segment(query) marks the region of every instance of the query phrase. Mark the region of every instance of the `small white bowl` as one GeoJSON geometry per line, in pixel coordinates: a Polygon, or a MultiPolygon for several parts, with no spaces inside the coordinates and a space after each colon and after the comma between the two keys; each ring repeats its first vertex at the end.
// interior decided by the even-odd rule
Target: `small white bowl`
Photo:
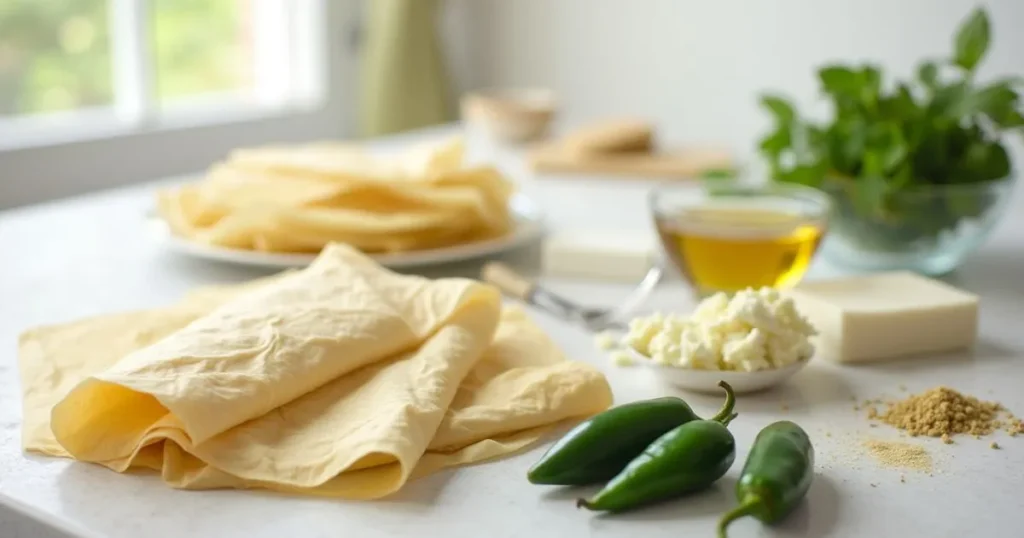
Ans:
{"type": "Polygon", "coordinates": [[[488,88],[465,94],[461,100],[462,117],[466,122],[480,125],[492,136],[505,142],[520,143],[535,140],[545,136],[556,114],[558,103],[553,91],[542,88],[488,88]]]}
{"type": "Polygon", "coordinates": [[[722,390],[717,384],[721,381],[725,381],[731,386],[736,394],[752,393],[768,389],[781,384],[791,377],[805,366],[810,360],[804,360],[781,368],[748,372],[732,371],[700,370],[667,366],[651,363],[647,361],[650,368],[654,369],[655,373],[668,383],[684,390],[695,392],[713,394],[720,394],[722,390]]]}

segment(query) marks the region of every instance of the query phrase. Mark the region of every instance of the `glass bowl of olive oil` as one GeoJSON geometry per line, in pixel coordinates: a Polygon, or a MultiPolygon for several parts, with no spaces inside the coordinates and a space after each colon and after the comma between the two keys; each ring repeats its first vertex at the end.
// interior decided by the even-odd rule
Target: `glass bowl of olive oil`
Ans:
{"type": "Polygon", "coordinates": [[[654,188],[650,194],[649,202],[663,251],[699,296],[721,292],[731,293],[747,288],[773,287],[783,289],[796,285],[806,274],[827,230],[828,216],[831,209],[829,195],[814,188],[787,184],[748,184],[723,180],[707,180],[688,183],[671,183],[654,188]]]}

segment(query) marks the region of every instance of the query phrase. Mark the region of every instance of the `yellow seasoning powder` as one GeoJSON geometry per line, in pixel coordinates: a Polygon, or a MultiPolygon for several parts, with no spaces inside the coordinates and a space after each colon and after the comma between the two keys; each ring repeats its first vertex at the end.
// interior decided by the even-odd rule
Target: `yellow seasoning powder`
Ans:
{"type": "Polygon", "coordinates": [[[1006,411],[999,403],[982,401],[974,397],[962,394],[948,387],[940,386],[899,401],[887,403],[888,408],[881,412],[871,407],[868,412],[868,418],[878,420],[898,428],[913,436],[941,437],[945,443],[951,443],[950,437],[957,434],[970,434],[976,436],[989,435],[1002,426],[998,416],[1006,411]]]}
{"type": "Polygon", "coordinates": [[[872,439],[864,441],[864,445],[875,459],[885,466],[924,472],[931,472],[933,465],[933,459],[929,452],[923,447],[908,443],[872,439]]]}

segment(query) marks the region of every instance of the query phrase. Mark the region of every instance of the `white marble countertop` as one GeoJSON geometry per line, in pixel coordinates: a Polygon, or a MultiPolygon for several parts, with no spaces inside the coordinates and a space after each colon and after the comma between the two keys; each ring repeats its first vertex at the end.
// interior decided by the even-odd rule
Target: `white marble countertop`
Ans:
{"type": "MultiPolygon", "coordinates": [[[[850,396],[869,398],[898,394],[900,384],[914,392],[945,383],[976,396],[996,399],[1024,414],[1024,306],[1024,193],[1018,192],[1008,216],[987,244],[952,277],[953,282],[982,296],[981,341],[973,353],[913,359],[872,366],[842,367],[814,362],[784,386],[772,392],[741,398],[738,409],[744,417],[732,426],[740,447],[736,465],[710,492],[613,518],[575,510],[573,500],[579,493],[528,485],[523,474],[543,448],[497,462],[445,472],[410,484],[401,493],[384,501],[357,503],[279,495],[255,491],[175,491],[151,475],[119,475],[101,467],[23,454],[20,445],[20,390],[16,371],[16,337],[24,328],[118,310],[166,304],[196,285],[244,280],[262,272],[184,259],[164,250],[142,226],[153,188],[152,184],[0,214],[0,338],[7,343],[0,354],[0,533],[1,537],[100,536],[165,538],[183,536],[228,538],[444,536],[448,538],[550,536],[670,537],[711,536],[715,518],[733,503],[732,487],[756,431],[769,421],[789,417],[809,429],[819,454],[818,472],[807,501],[783,524],[769,530],[750,520],[735,523],[730,537],[775,536],[1021,537],[1020,514],[1024,506],[1024,438],[995,437],[1005,449],[990,450],[988,440],[967,439],[950,446],[922,439],[937,461],[933,476],[880,466],[859,448],[864,439],[897,437],[888,427],[870,428],[862,413],[854,412],[850,396]]],[[[474,152],[491,154],[545,208],[553,229],[599,227],[602,214],[612,210],[634,228],[648,229],[643,203],[649,183],[561,178],[528,179],[515,153],[474,146],[474,152]]],[[[596,363],[608,373],[618,403],[673,393],[643,369],[614,369],[584,331],[535,311],[535,317],[574,359],[596,363]]],[[[547,280],[555,289],[593,304],[613,304],[629,290],[623,286],[547,280]]],[[[680,285],[667,284],[652,301],[651,308],[687,311],[693,304],[680,285]]],[[[528,248],[504,257],[524,270],[536,266],[537,248],[528,248]]],[[[473,263],[432,269],[429,274],[476,274],[473,263]]],[[[717,407],[717,398],[686,396],[701,413],[717,407]]],[[[819,263],[811,278],[831,272],[819,263]]]]}

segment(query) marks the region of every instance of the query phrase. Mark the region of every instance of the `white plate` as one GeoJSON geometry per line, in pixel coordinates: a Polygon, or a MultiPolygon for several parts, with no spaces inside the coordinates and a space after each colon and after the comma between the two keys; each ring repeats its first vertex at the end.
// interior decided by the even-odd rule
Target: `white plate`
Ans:
{"type": "Polygon", "coordinates": [[[650,363],[656,374],[666,382],[682,389],[699,393],[720,394],[723,390],[717,385],[721,381],[725,381],[731,386],[736,394],[750,393],[765,390],[781,384],[791,377],[805,366],[810,360],[804,360],[782,368],[749,372],[701,370],[672,367],[650,363]]]}
{"type": "MultiPolygon", "coordinates": [[[[370,255],[380,264],[392,268],[397,268],[444,264],[484,257],[517,248],[540,238],[544,231],[542,213],[536,204],[522,194],[514,194],[510,200],[510,209],[515,222],[513,231],[509,234],[499,238],[442,248],[398,253],[370,255]]],[[[159,235],[171,250],[193,257],[242,265],[280,269],[305,267],[316,258],[316,254],[299,254],[271,253],[219,247],[195,243],[172,233],[169,227],[162,219],[152,218],[159,235]]]]}

